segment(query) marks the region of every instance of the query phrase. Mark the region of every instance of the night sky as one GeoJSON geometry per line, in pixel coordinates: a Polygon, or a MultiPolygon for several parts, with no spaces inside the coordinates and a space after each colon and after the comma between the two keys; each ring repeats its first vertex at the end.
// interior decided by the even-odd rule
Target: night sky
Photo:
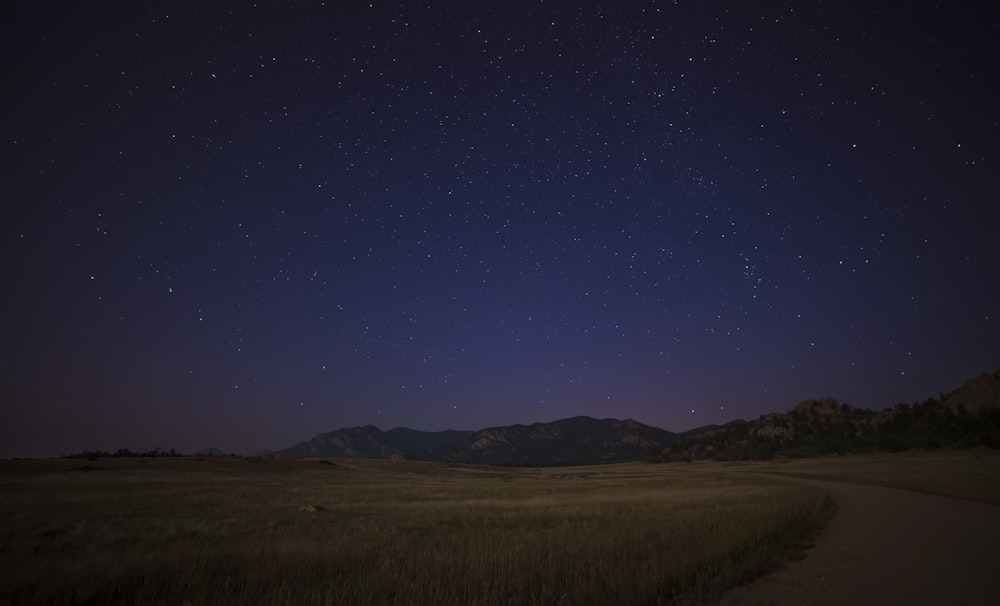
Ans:
{"type": "Polygon", "coordinates": [[[343,426],[474,429],[584,415],[633,419],[674,431],[789,409],[805,398],[832,397],[869,409],[922,400],[1000,366],[999,21],[987,3],[752,2],[366,3],[17,3],[2,10],[3,64],[0,350],[0,456],[50,456],[90,449],[217,448],[244,453],[284,447],[343,426]]]}

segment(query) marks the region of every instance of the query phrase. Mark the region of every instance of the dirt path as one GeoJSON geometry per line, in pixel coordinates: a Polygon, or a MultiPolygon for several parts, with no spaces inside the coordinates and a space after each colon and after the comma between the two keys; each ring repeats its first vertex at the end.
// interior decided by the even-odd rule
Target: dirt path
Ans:
{"type": "Polygon", "coordinates": [[[1000,507],[968,501],[890,488],[828,481],[783,478],[820,487],[829,493],[838,503],[838,513],[805,559],[791,563],[784,569],[724,594],[719,604],[725,606],[792,605],[838,605],[858,606],[896,604],[919,605],[959,605],[1000,604],[1000,507]]]}

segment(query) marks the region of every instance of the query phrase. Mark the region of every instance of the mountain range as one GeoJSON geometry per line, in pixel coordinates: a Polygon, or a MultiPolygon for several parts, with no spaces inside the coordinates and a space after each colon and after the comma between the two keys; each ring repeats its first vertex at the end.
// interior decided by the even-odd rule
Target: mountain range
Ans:
{"type": "Polygon", "coordinates": [[[486,464],[536,466],[577,464],[632,460],[666,449],[676,441],[679,435],[629,419],[594,419],[584,415],[550,422],[493,427],[475,431],[455,431],[425,432],[404,428],[382,431],[372,425],[342,429],[318,435],[293,447],[272,453],[274,457],[394,458],[486,464]]]}
{"type": "Polygon", "coordinates": [[[862,409],[830,399],[804,401],[789,411],[770,413],[750,421],[743,420],[676,433],[627,419],[598,419],[582,416],[541,423],[493,427],[474,431],[454,430],[427,432],[402,427],[383,431],[373,426],[344,428],[324,433],[286,449],[268,454],[281,458],[388,458],[485,464],[534,466],[582,464],[631,460],[764,459],[776,456],[809,456],[829,453],[916,448],[991,446],[1000,449],[1000,370],[977,376],[958,389],[918,403],[879,410],[862,409]]]}

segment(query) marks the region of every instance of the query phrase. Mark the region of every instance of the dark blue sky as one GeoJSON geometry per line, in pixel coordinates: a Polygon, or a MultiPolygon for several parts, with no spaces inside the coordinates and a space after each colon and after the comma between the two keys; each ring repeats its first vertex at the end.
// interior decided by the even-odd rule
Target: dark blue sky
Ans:
{"type": "Polygon", "coordinates": [[[925,399],[1000,366],[998,153],[997,16],[965,3],[795,3],[614,2],[447,3],[263,2],[252,7],[239,3],[81,3],[58,10],[45,4],[4,8],[5,109],[2,115],[2,343],[0,350],[0,456],[62,454],[86,449],[217,448],[238,453],[285,447],[321,432],[358,424],[433,430],[535,422],[571,416],[627,417],[675,431],[790,408],[803,399],[828,396],[872,409],[925,399]]]}

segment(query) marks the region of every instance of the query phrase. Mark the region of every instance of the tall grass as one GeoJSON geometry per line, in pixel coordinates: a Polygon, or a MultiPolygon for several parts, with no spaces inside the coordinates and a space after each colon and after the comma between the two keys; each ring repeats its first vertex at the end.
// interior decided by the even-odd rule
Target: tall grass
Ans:
{"type": "Polygon", "coordinates": [[[724,473],[681,471],[678,467],[638,464],[562,469],[510,469],[387,461],[292,462],[190,459],[91,462],[100,469],[81,472],[65,461],[7,462],[0,465],[0,604],[407,604],[685,604],[708,600],[725,588],[772,568],[830,516],[831,506],[821,493],[810,488],[724,473]]]}

